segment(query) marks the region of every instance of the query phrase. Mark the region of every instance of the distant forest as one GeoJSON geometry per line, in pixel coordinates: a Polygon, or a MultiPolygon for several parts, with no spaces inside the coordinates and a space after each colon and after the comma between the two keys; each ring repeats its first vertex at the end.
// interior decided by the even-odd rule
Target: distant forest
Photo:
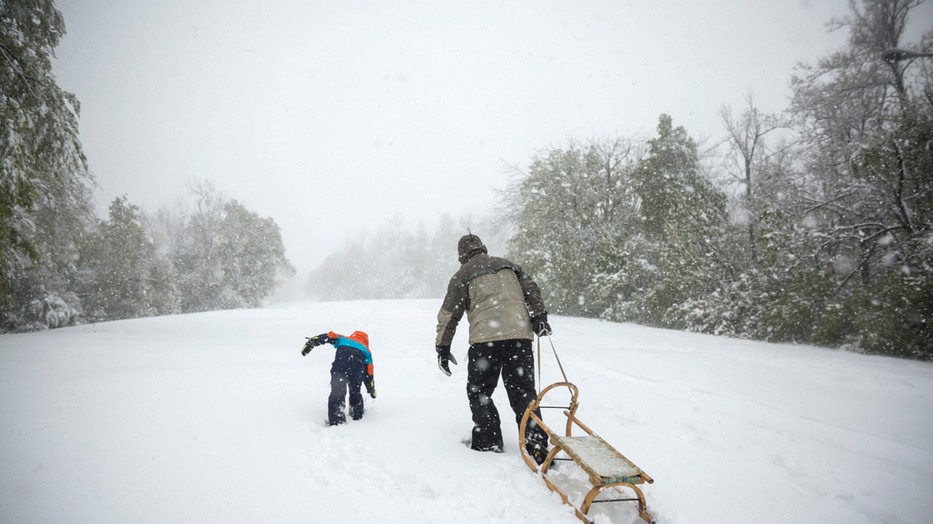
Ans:
{"type": "MultiPolygon", "coordinates": [[[[874,1],[856,2],[850,15],[834,23],[850,34],[847,47],[794,70],[791,106],[782,114],[763,114],[748,95],[744,108],[721,107],[722,140],[702,147],[669,115],[660,115],[655,135],[574,142],[542,152],[519,169],[497,208],[504,211],[473,231],[505,237],[505,253],[537,279],[553,313],[780,342],[810,343],[871,353],[933,359],[933,60],[933,30],[917,42],[902,41],[912,11],[920,1],[874,1]]],[[[323,290],[331,297],[440,296],[457,264],[452,261],[456,238],[466,230],[445,224],[431,236],[394,231],[372,236],[333,255],[308,278],[309,291],[323,290]]]]}
{"type": "MultiPolygon", "coordinates": [[[[914,43],[905,41],[905,31],[919,0],[865,0],[853,3],[849,15],[833,23],[850,34],[846,47],[793,71],[791,104],[781,115],[759,112],[750,93],[743,108],[721,107],[722,135],[717,143],[700,144],[670,115],[660,115],[653,136],[574,141],[543,151],[515,170],[512,184],[501,194],[500,211],[477,225],[444,217],[434,228],[408,232],[397,226],[369,233],[343,246],[308,276],[306,288],[310,295],[326,299],[440,297],[456,265],[456,240],[468,226],[535,277],[553,314],[579,316],[762,340],[818,344],[864,352],[921,359],[933,358],[933,30],[914,43]]],[[[256,307],[274,292],[278,281],[295,272],[285,256],[277,224],[220,195],[208,182],[192,182],[195,209],[163,209],[149,217],[123,197],[112,201],[108,220],[95,220],[90,196],[91,178],[78,136],[78,99],[57,87],[49,60],[65,28],[52,0],[0,3],[0,273],[0,331],[25,331],[111,319],[235,307],[256,307]]]]}

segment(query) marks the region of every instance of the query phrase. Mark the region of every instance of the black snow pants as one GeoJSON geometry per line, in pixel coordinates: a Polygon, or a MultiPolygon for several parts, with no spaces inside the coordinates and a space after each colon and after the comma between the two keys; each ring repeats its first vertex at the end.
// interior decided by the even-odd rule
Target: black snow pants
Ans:
{"type": "Polygon", "coordinates": [[[345,410],[346,404],[345,400],[348,392],[350,401],[349,410],[351,419],[358,420],[364,415],[364,403],[362,394],[360,390],[366,376],[366,367],[362,353],[355,348],[345,347],[338,347],[331,369],[331,392],[328,399],[328,422],[331,426],[346,423],[345,410]]]}
{"type": "MultiPolygon", "coordinates": [[[[520,423],[525,410],[536,397],[534,373],[534,357],[531,340],[514,339],[471,345],[468,354],[467,393],[474,423],[471,446],[476,451],[503,451],[503,442],[499,413],[491,397],[498,383],[500,372],[511,407],[515,414],[516,423],[520,423]]],[[[532,421],[527,426],[525,444],[530,453],[536,447],[543,451],[547,446],[547,436],[543,430],[532,421]]],[[[540,409],[536,413],[540,417],[540,409]]]]}

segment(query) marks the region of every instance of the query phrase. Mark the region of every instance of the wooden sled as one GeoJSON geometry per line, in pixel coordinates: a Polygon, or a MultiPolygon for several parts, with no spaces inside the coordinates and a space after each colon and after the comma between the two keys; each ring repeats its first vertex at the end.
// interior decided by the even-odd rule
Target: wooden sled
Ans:
{"type": "Polygon", "coordinates": [[[519,448],[526,463],[535,473],[539,472],[539,467],[525,449],[524,443],[527,423],[533,419],[547,434],[552,447],[540,468],[540,475],[548,487],[560,495],[564,503],[574,507],[576,516],[588,524],[594,522],[586,515],[593,503],[630,501],[637,502],[640,517],[647,522],[654,523],[654,518],[648,513],[644,494],[637,485],[654,482],[652,478],[592,431],[575,416],[578,406],[578,388],[570,382],[558,382],[544,388],[526,410],[519,425],[519,448]],[[572,503],[569,498],[548,476],[548,472],[559,452],[570,457],[558,459],[573,462],[587,473],[592,487],[579,506],[572,503]],[[558,435],[533,412],[542,407],[541,402],[548,393],[557,387],[567,387],[571,393],[570,405],[563,412],[567,418],[565,435],[558,435]],[[595,499],[603,490],[610,489],[622,495],[626,494],[620,488],[627,488],[633,491],[636,498],[595,499]],[[572,436],[573,426],[580,428],[585,434],[578,436],[572,436]]]}

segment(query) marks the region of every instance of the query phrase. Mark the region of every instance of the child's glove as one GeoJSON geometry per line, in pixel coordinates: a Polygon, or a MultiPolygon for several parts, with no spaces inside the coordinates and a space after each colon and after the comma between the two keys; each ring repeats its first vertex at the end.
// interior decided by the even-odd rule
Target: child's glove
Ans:
{"type": "Polygon", "coordinates": [[[451,376],[451,372],[449,368],[448,362],[451,362],[456,365],[457,361],[450,351],[450,346],[436,346],[436,350],[438,355],[438,366],[440,370],[448,376],[451,376]]]}
{"type": "Polygon", "coordinates": [[[337,342],[337,338],[332,336],[328,333],[324,333],[326,334],[321,334],[311,338],[314,342],[314,346],[322,345],[328,343],[333,343],[337,342]]]}
{"type": "Polygon", "coordinates": [[[371,380],[365,384],[367,391],[371,398],[376,399],[377,394],[376,393],[375,385],[374,384],[374,380],[371,380]]]}
{"type": "Polygon", "coordinates": [[[310,352],[314,347],[327,343],[331,343],[336,341],[336,339],[331,337],[327,334],[321,334],[314,337],[305,337],[308,339],[303,348],[302,353],[303,356],[310,352]]]}

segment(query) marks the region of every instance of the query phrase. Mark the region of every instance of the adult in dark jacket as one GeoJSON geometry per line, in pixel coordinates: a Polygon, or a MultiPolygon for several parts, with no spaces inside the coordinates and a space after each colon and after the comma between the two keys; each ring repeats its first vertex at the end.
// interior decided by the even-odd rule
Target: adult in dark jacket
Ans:
{"type": "MultiPolygon", "coordinates": [[[[474,424],[471,443],[472,450],[502,452],[503,444],[499,414],[491,397],[501,376],[518,424],[526,408],[536,397],[532,343],[535,334],[545,336],[551,333],[546,310],[539,287],[517,264],[503,258],[489,256],[486,247],[475,234],[462,236],[458,243],[458,256],[462,266],[451,278],[446,296],[438,315],[436,346],[439,368],[449,376],[449,363],[458,364],[451,353],[451,345],[458,324],[465,311],[469,322],[469,337],[467,394],[474,424]]],[[[547,436],[532,420],[527,432],[525,446],[531,456],[540,464],[547,454],[547,436]]]]}

